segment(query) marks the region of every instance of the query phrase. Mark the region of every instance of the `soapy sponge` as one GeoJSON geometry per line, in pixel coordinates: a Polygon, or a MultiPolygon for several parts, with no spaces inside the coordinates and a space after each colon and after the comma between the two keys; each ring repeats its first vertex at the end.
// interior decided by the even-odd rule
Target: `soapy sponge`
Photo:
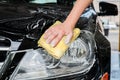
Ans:
{"type": "MultiPolygon", "coordinates": [[[[42,47],[52,56],[57,59],[60,59],[65,53],[65,52],[69,47],[72,42],[78,37],[80,33],[80,29],[79,28],[75,28],[73,31],[73,36],[69,44],[65,44],[65,40],[66,36],[65,35],[57,45],[56,47],[53,47],[49,44],[47,44],[44,38],[44,33],[38,41],[38,46],[42,47]]],[[[56,21],[51,27],[57,24],[58,24],[62,23],[60,21],[56,21]]]]}

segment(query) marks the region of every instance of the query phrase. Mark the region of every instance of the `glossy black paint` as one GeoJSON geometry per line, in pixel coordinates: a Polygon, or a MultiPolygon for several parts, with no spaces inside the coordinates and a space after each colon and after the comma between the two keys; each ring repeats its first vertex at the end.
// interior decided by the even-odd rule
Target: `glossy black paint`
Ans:
{"type": "MultiPolygon", "coordinates": [[[[2,36],[10,38],[11,40],[20,42],[21,44],[18,49],[18,50],[31,49],[37,48],[37,41],[47,28],[53,24],[56,20],[61,20],[59,21],[63,22],[69,13],[72,7],[55,4],[46,4],[42,5],[34,4],[21,4],[23,5],[15,4],[14,5],[10,4],[0,3],[0,36],[2,36]],[[34,27],[35,26],[37,27],[34,27]]],[[[73,79],[80,80],[78,79],[91,80],[91,79],[98,80],[100,76],[100,75],[106,72],[110,73],[110,44],[108,40],[99,32],[99,29],[97,25],[96,27],[96,19],[97,15],[93,12],[95,10],[91,7],[88,7],[80,18],[76,25],[78,27],[82,30],[87,30],[91,32],[96,36],[94,37],[97,45],[97,47],[95,50],[96,58],[96,62],[89,72],[84,74],[78,74],[71,76],[67,76],[54,79],[56,80],[60,79],[59,80],[73,79]],[[85,14],[90,14],[88,15],[85,14]]],[[[1,73],[5,73],[0,77],[1,80],[8,79],[24,55],[26,53],[22,53],[20,54],[16,54],[16,55],[13,60],[14,61],[11,61],[9,66],[7,66],[5,70],[2,72],[1,70],[1,73]],[[19,56],[19,60],[18,58],[19,56]]]]}

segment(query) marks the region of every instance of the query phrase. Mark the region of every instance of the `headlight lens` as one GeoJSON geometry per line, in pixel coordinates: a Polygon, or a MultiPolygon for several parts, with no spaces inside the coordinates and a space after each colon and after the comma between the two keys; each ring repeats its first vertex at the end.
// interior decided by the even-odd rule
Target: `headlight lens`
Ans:
{"type": "Polygon", "coordinates": [[[81,31],[79,38],[74,41],[66,52],[64,56],[59,60],[55,59],[49,55],[48,54],[45,50],[41,49],[34,50],[32,51],[28,51],[17,68],[14,73],[11,77],[11,79],[19,80],[23,79],[26,80],[31,79],[35,79],[39,78],[40,79],[44,79],[65,76],[73,75],[75,74],[86,73],[90,70],[93,65],[95,61],[94,48],[95,50],[95,42],[93,36],[93,34],[87,31],[81,31]]]}

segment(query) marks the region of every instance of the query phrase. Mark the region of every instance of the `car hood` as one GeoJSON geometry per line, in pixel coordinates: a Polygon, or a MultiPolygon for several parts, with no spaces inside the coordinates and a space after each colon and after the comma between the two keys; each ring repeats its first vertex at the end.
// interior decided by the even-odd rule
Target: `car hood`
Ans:
{"type": "MultiPolygon", "coordinates": [[[[72,8],[72,6],[67,6],[59,5],[54,3],[46,4],[15,4],[0,3],[0,31],[6,33],[4,34],[8,33],[11,34],[9,33],[16,35],[20,35],[22,36],[33,32],[37,32],[33,30],[37,30],[42,33],[57,20],[61,21],[62,22],[64,21],[72,8]],[[37,25],[37,28],[36,28],[33,26],[37,25]]],[[[83,13],[78,21],[78,24],[77,22],[76,26],[81,28],[81,29],[86,27],[87,26],[91,25],[90,22],[95,21],[96,15],[95,11],[90,7],[86,9],[83,13]]]]}

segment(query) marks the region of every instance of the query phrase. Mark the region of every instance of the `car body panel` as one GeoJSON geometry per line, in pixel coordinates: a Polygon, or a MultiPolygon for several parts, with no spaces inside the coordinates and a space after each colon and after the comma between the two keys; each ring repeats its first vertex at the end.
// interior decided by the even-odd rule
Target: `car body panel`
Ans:
{"type": "MultiPolygon", "coordinates": [[[[44,32],[47,29],[57,20],[63,22],[69,13],[72,8],[72,5],[68,6],[69,5],[59,5],[54,3],[40,4],[32,4],[34,3],[26,4],[16,4],[0,3],[0,12],[3,14],[0,14],[0,36],[5,37],[10,39],[13,46],[16,44],[19,44],[11,51],[10,51],[6,58],[5,62],[1,68],[0,73],[1,74],[0,79],[4,80],[5,79],[13,79],[19,69],[18,68],[22,59],[25,55],[26,54],[26,50],[35,50],[40,48],[37,46],[37,42],[40,37],[44,32]],[[15,50],[15,53],[11,53],[14,52],[15,50]]],[[[94,44],[96,45],[93,49],[93,53],[95,56],[95,61],[92,67],[85,73],[84,72],[79,74],[77,74],[77,72],[73,75],[66,75],[47,78],[45,79],[55,79],[59,80],[64,79],[62,80],[69,79],[80,79],[87,80],[91,79],[98,80],[103,73],[108,72],[109,74],[110,66],[109,68],[110,62],[110,46],[109,42],[99,31],[99,26],[96,26],[96,19],[97,15],[93,8],[90,5],[83,13],[81,17],[79,19],[76,25],[76,27],[77,27],[84,31],[84,30],[87,31],[93,35],[91,37],[95,40],[94,44]]],[[[85,41],[89,41],[85,38],[88,38],[89,37],[85,36],[82,38],[87,40],[85,41]]]]}

